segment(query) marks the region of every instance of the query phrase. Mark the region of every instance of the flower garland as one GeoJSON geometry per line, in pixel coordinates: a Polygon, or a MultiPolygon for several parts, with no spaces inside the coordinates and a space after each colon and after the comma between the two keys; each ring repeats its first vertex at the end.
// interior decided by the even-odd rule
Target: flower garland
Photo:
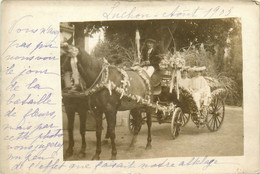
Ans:
{"type": "Polygon", "coordinates": [[[144,81],[147,87],[148,87],[148,91],[146,97],[146,98],[141,97],[141,96],[128,93],[128,88],[126,87],[130,86],[130,83],[128,74],[124,70],[114,66],[110,65],[108,66],[107,66],[103,72],[102,76],[101,81],[90,89],[85,90],[85,95],[88,96],[93,94],[105,88],[108,89],[110,95],[112,95],[112,91],[113,91],[117,92],[120,96],[120,100],[124,97],[125,97],[143,105],[147,106],[156,110],[156,113],[161,110],[164,114],[166,113],[170,113],[174,111],[176,106],[172,103],[168,106],[161,105],[158,103],[151,103],[150,94],[151,96],[151,88],[149,80],[145,75],[143,72],[142,68],[135,69],[140,76],[144,81]],[[115,83],[110,80],[108,80],[109,68],[109,67],[116,68],[120,73],[123,77],[123,80],[121,80],[121,85],[117,86],[115,83]]]}
{"type": "MultiPolygon", "coordinates": [[[[113,65],[111,65],[104,59],[103,61],[104,63],[101,70],[100,74],[95,81],[93,85],[84,92],[85,96],[88,96],[93,94],[105,88],[108,89],[110,95],[112,95],[113,90],[120,94],[120,98],[121,100],[124,96],[125,97],[132,100],[136,102],[155,109],[157,114],[158,111],[162,111],[165,115],[166,112],[169,113],[173,112],[175,110],[175,106],[172,102],[169,106],[160,105],[157,101],[157,103],[151,103],[151,99],[150,97],[152,93],[151,90],[150,81],[145,74],[141,67],[137,67],[131,68],[133,70],[138,73],[139,76],[143,79],[148,90],[147,91],[145,98],[141,97],[141,96],[128,93],[128,88],[130,85],[130,80],[128,75],[126,71],[113,65]],[[118,86],[112,81],[108,79],[109,75],[109,70],[110,68],[114,68],[121,74],[123,78],[120,82],[121,82],[120,86],[118,86]],[[99,78],[101,74],[101,79],[98,84],[97,82],[99,78]]],[[[72,46],[71,46],[68,52],[71,54],[77,54],[76,51],[76,47],[72,46]]]]}

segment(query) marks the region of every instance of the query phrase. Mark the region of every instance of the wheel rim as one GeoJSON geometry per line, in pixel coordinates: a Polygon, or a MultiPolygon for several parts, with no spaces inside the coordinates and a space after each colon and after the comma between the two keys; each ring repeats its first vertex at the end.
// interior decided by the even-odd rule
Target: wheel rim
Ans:
{"type": "MultiPolygon", "coordinates": [[[[135,129],[136,125],[134,124],[136,124],[134,119],[131,113],[129,113],[128,126],[129,130],[131,134],[134,134],[135,129]]],[[[138,132],[140,132],[142,125],[143,124],[141,124],[137,131],[138,132]]]]}
{"type": "Polygon", "coordinates": [[[218,130],[221,126],[223,122],[224,118],[224,114],[225,108],[224,101],[220,99],[216,98],[209,107],[209,109],[208,114],[206,119],[208,129],[213,132],[218,130]]]}
{"type": "Polygon", "coordinates": [[[182,111],[180,108],[177,108],[176,111],[175,110],[172,117],[171,126],[171,131],[173,139],[175,139],[179,136],[181,123],[182,111]]]}
{"type": "Polygon", "coordinates": [[[181,124],[182,127],[186,125],[188,122],[190,118],[190,114],[188,113],[182,113],[180,118],[181,124]]]}
{"type": "Polygon", "coordinates": [[[128,125],[130,133],[133,134],[134,132],[134,120],[132,115],[131,114],[130,112],[129,114],[129,118],[128,125]]]}

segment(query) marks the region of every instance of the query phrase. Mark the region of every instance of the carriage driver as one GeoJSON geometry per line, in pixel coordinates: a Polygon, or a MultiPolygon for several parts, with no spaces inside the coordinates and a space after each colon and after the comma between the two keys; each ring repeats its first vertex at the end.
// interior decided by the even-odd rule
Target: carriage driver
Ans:
{"type": "Polygon", "coordinates": [[[159,63],[161,62],[161,58],[160,56],[161,52],[159,48],[157,47],[156,46],[156,41],[152,39],[147,39],[145,42],[145,46],[143,50],[142,51],[142,57],[140,66],[141,66],[146,70],[147,74],[151,77],[150,80],[152,86],[154,87],[158,86],[161,82],[161,77],[162,79],[161,73],[159,69],[159,63]]]}
{"type": "Polygon", "coordinates": [[[211,94],[209,85],[208,84],[204,77],[201,75],[202,73],[206,68],[205,66],[203,67],[195,67],[191,68],[192,73],[193,71],[194,76],[191,78],[190,83],[190,87],[192,95],[197,106],[199,111],[203,108],[200,107],[204,106],[207,107],[210,103],[211,94]]]}
{"type": "Polygon", "coordinates": [[[142,53],[141,66],[154,66],[152,67],[156,70],[159,70],[159,64],[161,60],[160,56],[159,58],[160,51],[158,47],[156,47],[156,41],[153,39],[147,39],[145,42],[145,46],[143,50],[142,49],[142,53]]]}

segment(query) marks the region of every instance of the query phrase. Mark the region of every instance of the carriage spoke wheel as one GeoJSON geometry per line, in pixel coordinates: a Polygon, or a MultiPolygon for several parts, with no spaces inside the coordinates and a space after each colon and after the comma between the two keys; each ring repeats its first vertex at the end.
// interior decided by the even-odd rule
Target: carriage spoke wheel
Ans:
{"type": "Polygon", "coordinates": [[[183,127],[187,124],[190,118],[190,114],[188,113],[182,113],[180,117],[181,125],[183,127]]]}
{"type": "Polygon", "coordinates": [[[219,98],[215,98],[211,104],[210,104],[207,117],[206,116],[206,121],[208,129],[212,132],[216,131],[220,128],[222,124],[224,119],[225,109],[225,105],[223,100],[219,98]]]}
{"type": "MultiPolygon", "coordinates": [[[[136,128],[136,123],[131,113],[132,112],[129,112],[128,125],[129,130],[131,134],[134,134],[135,126],[136,128]]],[[[138,132],[140,132],[142,125],[142,123],[138,129],[138,132]]]]}
{"type": "Polygon", "coordinates": [[[173,139],[175,139],[179,136],[180,130],[182,123],[182,122],[181,118],[183,114],[181,108],[178,107],[173,113],[171,124],[171,131],[173,139]]]}

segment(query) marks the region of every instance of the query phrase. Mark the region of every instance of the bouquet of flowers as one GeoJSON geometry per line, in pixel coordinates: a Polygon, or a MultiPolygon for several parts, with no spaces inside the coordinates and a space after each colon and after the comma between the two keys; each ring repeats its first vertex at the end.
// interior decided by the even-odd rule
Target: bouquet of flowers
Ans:
{"type": "Polygon", "coordinates": [[[161,70],[170,69],[179,68],[177,69],[182,69],[185,65],[185,61],[183,57],[180,53],[181,52],[177,52],[174,54],[169,53],[163,56],[163,58],[160,63],[159,66],[161,70]]]}

